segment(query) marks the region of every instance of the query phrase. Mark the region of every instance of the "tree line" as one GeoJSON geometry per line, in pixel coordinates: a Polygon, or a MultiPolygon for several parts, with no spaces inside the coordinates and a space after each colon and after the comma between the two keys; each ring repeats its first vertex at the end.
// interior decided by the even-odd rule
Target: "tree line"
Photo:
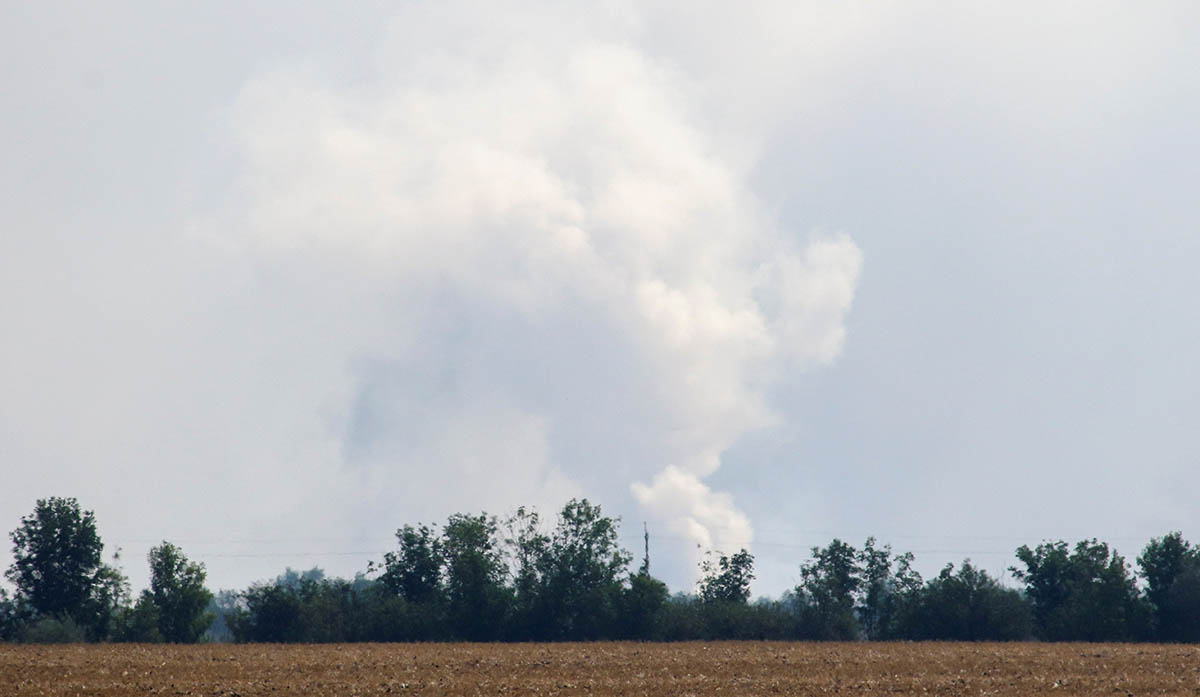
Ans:
{"type": "Polygon", "coordinates": [[[504,519],[486,514],[454,514],[442,526],[406,525],[396,531],[396,547],[351,579],[328,578],[319,570],[293,571],[238,591],[209,592],[203,564],[190,561],[179,547],[164,540],[149,551],[150,586],[135,598],[116,561],[104,563],[94,515],[70,498],[42,499],[11,534],[14,562],[5,574],[15,591],[0,590],[0,641],[257,642],[675,640],[716,639],[895,640],[1200,641],[1200,551],[1176,532],[1151,540],[1136,559],[1137,571],[1103,541],[1049,542],[1018,548],[1010,572],[1023,585],[1011,588],[967,560],[926,580],[914,569],[912,553],[899,554],[869,537],[859,548],[837,539],[814,549],[799,568],[799,585],[778,598],[750,599],[755,557],[744,549],[731,554],[710,552],[700,564],[701,578],[693,592],[671,594],[665,584],[652,576],[648,551],[635,570],[632,555],[619,545],[619,522],[585,499],[568,501],[548,527],[536,511],[522,508],[504,519]]]}

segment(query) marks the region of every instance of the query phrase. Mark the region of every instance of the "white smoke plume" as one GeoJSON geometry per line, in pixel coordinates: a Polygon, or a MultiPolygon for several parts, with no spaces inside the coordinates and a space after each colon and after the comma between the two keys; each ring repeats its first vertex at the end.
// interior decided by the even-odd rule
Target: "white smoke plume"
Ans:
{"type": "Polygon", "coordinates": [[[414,501],[449,500],[451,508],[561,502],[566,495],[631,492],[649,514],[699,547],[732,550],[752,544],[752,524],[728,494],[712,490],[704,480],[720,467],[722,454],[742,435],[773,422],[765,391],[779,371],[829,361],[839,353],[861,263],[859,248],[843,235],[805,236],[777,229],[747,184],[755,139],[742,132],[729,138],[707,126],[701,111],[703,80],[638,50],[625,37],[639,25],[633,11],[587,26],[547,10],[486,20],[458,6],[410,12],[399,19],[371,77],[350,86],[299,70],[267,73],[246,87],[231,116],[241,165],[241,199],[218,239],[260,258],[289,259],[377,301],[376,325],[342,346],[355,374],[346,391],[342,456],[373,490],[414,501]],[[430,23],[455,25],[461,43],[433,44],[421,37],[430,23]]]}

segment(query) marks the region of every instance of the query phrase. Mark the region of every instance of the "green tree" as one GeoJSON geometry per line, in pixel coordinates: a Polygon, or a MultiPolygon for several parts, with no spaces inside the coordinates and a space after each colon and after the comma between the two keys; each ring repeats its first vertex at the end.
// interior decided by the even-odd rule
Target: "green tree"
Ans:
{"type": "Polygon", "coordinates": [[[603,638],[617,634],[616,613],[623,588],[622,579],[632,556],[618,545],[619,520],[603,515],[600,506],[591,504],[587,499],[572,499],[562,508],[555,528],[536,562],[538,587],[533,609],[534,629],[540,636],[550,639],[584,640],[603,638]]]}
{"type": "Polygon", "coordinates": [[[0,641],[13,641],[17,638],[30,619],[31,609],[19,599],[12,598],[5,588],[0,587],[0,641]]]}
{"type": "Polygon", "coordinates": [[[101,640],[109,638],[119,617],[130,605],[130,588],[128,580],[118,566],[119,550],[112,556],[113,564],[102,564],[97,573],[91,596],[85,606],[81,624],[86,627],[92,640],[101,640]]]}
{"type": "Polygon", "coordinates": [[[858,555],[861,582],[858,589],[857,615],[863,632],[868,639],[875,640],[897,638],[898,626],[903,616],[913,606],[922,587],[922,577],[911,567],[915,557],[910,553],[895,556],[889,544],[879,547],[874,537],[869,537],[858,555]]]}
{"type": "Polygon", "coordinates": [[[1141,575],[1146,581],[1145,597],[1153,607],[1157,638],[1166,641],[1200,641],[1200,551],[1184,540],[1180,532],[1173,532],[1161,538],[1154,538],[1146,546],[1137,560],[1141,575]]]}
{"type": "Polygon", "coordinates": [[[14,564],[7,570],[6,576],[16,587],[17,597],[28,605],[38,616],[58,620],[70,619],[87,630],[91,638],[99,639],[107,636],[112,615],[127,595],[127,584],[117,568],[102,563],[103,544],[97,531],[94,512],[82,510],[75,498],[53,498],[37,500],[33,514],[22,518],[20,526],[10,534],[13,545],[14,564]]]}
{"type": "Polygon", "coordinates": [[[1200,567],[1190,566],[1177,576],[1168,593],[1167,608],[1169,640],[1194,643],[1200,641],[1200,567]]]}
{"type": "Polygon", "coordinates": [[[439,603],[442,599],[442,577],[443,558],[440,540],[433,529],[425,525],[417,527],[405,525],[395,533],[400,546],[399,551],[385,553],[384,571],[379,580],[389,589],[411,603],[439,603]]]}
{"type": "Polygon", "coordinates": [[[854,547],[835,538],[826,548],[813,547],[811,553],[811,559],[801,567],[801,583],[796,589],[796,596],[801,605],[802,621],[813,638],[822,639],[850,640],[858,637],[858,629],[855,613],[855,599],[862,583],[858,555],[854,547]]]}
{"type": "Polygon", "coordinates": [[[319,581],[303,580],[296,590],[300,603],[300,613],[301,641],[324,643],[359,641],[365,639],[363,604],[359,593],[352,582],[341,579],[323,579],[319,581]]]}
{"type": "Polygon", "coordinates": [[[477,516],[457,514],[451,516],[443,529],[441,548],[445,562],[445,586],[450,624],[455,634],[462,638],[474,641],[494,640],[501,637],[510,603],[510,591],[504,586],[506,569],[498,536],[499,525],[496,519],[481,513],[477,516]]]}
{"type": "Polygon", "coordinates": [[[699,595],[704,602],[711,603],[718,602],[744,604],[750,599],[750,583],[755,577],[753,571],[754,557],[744,548],[730,556],[719,554],[715,563],[710,552],[701,563],[702,578],[699,585],[699,595]]]}
{"type": "Polygon", "coordinates": [[[629,575],[629,585],[622,595],[620,607],[621,624],[623,625],[622,638],[642,640],[656,640],[664,638],[660,634],[661,616],[670,595],[666,584],[650,575],[646,564],[639,572],[629,575]]]}
{"type": "Polygon", "coordinates": [[[946,566],[937,577],[931,580],[921,592],[918,607],[909,617],[903,632],[905,638],[923,640],[979,641],[984,640],[1006,641],[1028,639],[1032,633],[1032,615],[1028,600],[1015,590],[1004,587],[984,571],[965,560],[956,573],[952,564],[946,566]]]}
{"type": "Polygon", "coordinates": [[[254,584],[241,594],[242,605],[226,618],[235,639],[240,642],[261,642],[284,643],[297,642],[303,640],[302,603],[299,589],[273,584],[254,584]]]}
{"type": "Polygon", "coordinates": [[[283,573],[276,577],[274,584],[297,590],[304,584],[308,582],[320,583],[326,580],[326,576],[325,571],[318,566],[314,566],[306,570],[298,570],[288,566],[283,573]]]}
{"type": "Polygon", "coordinates": [[[543,574],[549,567],[550,537],[541,530],[540,516],[536,510],[520,507],[504,523],[506,532],[504,543],[514,597],[513,616],[513,626],[508,634],[512,638],[526,640],[537,638],[544,628],[538,626],[538,614],[541,604],[540,597],[543,586],[543,574]]]}
{"type": "Polygon", "coordinates": [[[157,609],[144,592],[132,607],[123,608],[118,614],[112,638],[120,642],[157,643],[163,641],[159,628],[159,615],[157,609]]]}
{"type": "Polygon", "coordinates": [[[97,532],[93,511],[81,511],[75,498],[55,498],[37,500],[33,514],[22,518],[20,526],[9,535],[13,543],[14,564],[5,575],[16,587],[17,591],[39,614],[51,616],[72,616],[78,614],[92,595],[101,568],[103,544],[97,532]]]}
{"type": "Polygon", "coordinates": [[[1024,569],[1010,568],[1016,578],[1025,582],[1027,595],[1032,602],[1036,626],[1040,637],[1047,640],[1118,641],[1142,638],[1147,634],[1148,614],[1141,603],[1136,584],[1123,557],[1105,544],[1094,539],[1081,541],[1071,550],[1064,541],[1041,543],[1034,550],[1024,545],[1016,551],[1024,569]]]}
{"type": "Polygon", "coordinates": [[[148,554],[151,575],[150,588],[143,592],[144,600],[156,609],[158,631],[165,641],[175,643],[195,643],[214,620],[213,615],[205,611],[213,595],[205,588],[206,573],[203,564],[189,561],[178,547],[164,540],[161,545],[151,548],[148,554]]]}
{"type": "Polygon", "coordinates": [[[1069,547],[1066,541],[1045,542],[1032,549],[1025,545],[1017,549],[1016,556],[1025,566],[1024,570],[1014,567],[1009,567],[1015,578],[1025,582],[1027,597],[1031,600],[1038,634],[1043,639],[1058,640],[1067,639],[1070,632],[1068,605],[1075,582],[1069,547]]]}
{"type": "Polygon", "coordinates": [[[233,634],[229,626],[228,618],[236,613],[243,603],[242,596],[237,590],[221,589],[215,594],[205,611],[214,615],[214,620],[205,634],[204,641],[215,642],[228,642],[234,639],[233,634]]]}

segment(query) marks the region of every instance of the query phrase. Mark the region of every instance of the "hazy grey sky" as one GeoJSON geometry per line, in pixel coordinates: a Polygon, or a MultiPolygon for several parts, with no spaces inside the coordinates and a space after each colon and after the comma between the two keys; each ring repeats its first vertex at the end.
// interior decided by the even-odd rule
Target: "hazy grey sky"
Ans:
{"type": "Polygon", "coordinates": [[[966,556],[999,573],[1020,543],[1099,536],[1133,557],[1152,535],[1198,533],[1200,284],[1196,185],[1200,178],[1200,11],[1194,3],[896,3],[598,3],[442,2],[334,3],[9,3],[0,8],[0,362],[0,529],[12,530],[40,496],[77,496],[96,516],[136,586],[145,582],[145,550],[165,537],[208,566],[213,587],[240,587],[293,566],[350,575],[390,546],[396,526],[482,509],[500,514],[530,503],[549,513],[571,496],[587,496],[624,518],[626,545],[637,551],[642,520],[651,526],[656,572],[678,590],[692,581],[697,549],[750,547],[758,557],[760,594],[791,587],[809,546],[870,535],[916,554],[926,574],[966,556]]]}

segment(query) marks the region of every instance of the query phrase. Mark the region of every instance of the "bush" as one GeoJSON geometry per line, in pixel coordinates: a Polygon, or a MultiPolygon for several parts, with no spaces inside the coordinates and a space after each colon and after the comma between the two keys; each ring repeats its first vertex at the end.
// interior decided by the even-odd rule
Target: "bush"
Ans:
{"type": "Polygon", "coordinates": [[[919,600],[912,612],[905,615],[903,631],[906,638],[921,640],[994,641],[1025,640],[1033,635],[1033,616],[1030,602],[1016,590],[1003,587],[996,579],[971,564],[968,559],[956,573],[952,564],[947,565],[938,576],[930,581],[919,594],[919,600]]]}
{"type": "Polygon", "coordinates": [[[669,599],[662,609],[660,615],[660,626],[656,635],[651,637],[656,640],[673,641],[685,641],[703,638],[706,630],[703,618],[700,610],[702,603],[694,596],[678,593],[669,599]]]}
{"type": "Polygon", "coordinates": [[[87,631],[72,619],[42,618],[27,626],[22,634],[21,639],[24,643],[39,644],[54,644],[81,643],[87,641],[87,631]]]}
{"type": "Polygon", "coordinates": [[[669,593],[665,584],[646,573],[639,573],[630,575],[630,586],[623,591],[619,614],[622,626],[621,633],[625,639],[644,640],[658,639],[661,631],[661,617],[664,607],[668,603],[669,593]]]}
{"type": "Polygon", "coordinates": [[[163,638],[159,630],[159,615],[157,607],[143,597],[132,607],[126,607],[118,612],[114,622],[113,639],[119,642],[150,643],[162,643],[163,638]]]}
{"type": "Polygon", "coordinates": [[[13,641],[18,639],[29,620],[32,610],[18,599],[11,598],[5,589],[0,588],[0,641],[13,641]]]}

